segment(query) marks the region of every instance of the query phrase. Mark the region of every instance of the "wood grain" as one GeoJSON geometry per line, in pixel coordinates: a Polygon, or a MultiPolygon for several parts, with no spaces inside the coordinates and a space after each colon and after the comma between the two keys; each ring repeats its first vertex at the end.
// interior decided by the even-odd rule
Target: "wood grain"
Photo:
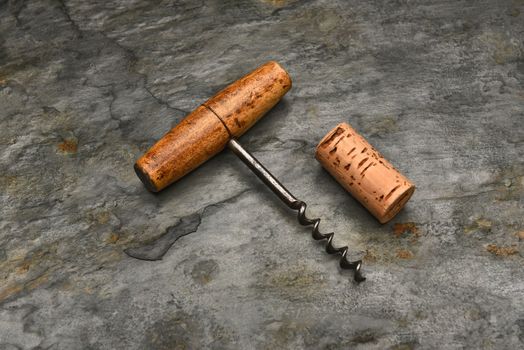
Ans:
{"type": "Polygon", "coordinates": [[[200,106],[166,134],[141,157],[137,161],[134,167],[139,178],[150,191],[157,192],[184,176],[221,151],[232,137],[238,137],[246,131],[270,109],[276,104],[291,87],[291,80],[286,71],[275,62],[270,61],[230,85],[200,106]]]}
{"type": "Polygon", "coordinates": [[[290,76],[277,62],[270,61],[255,70],[227,87],[205,102],[204,105],[210,108],[222,120],[233,137],[239,137],[245,132],[280,100],[287,91],[291,88],[292,84],[290,76]]]}
{"type": "Polygon", "coordinates": [[[135,171],[149,191],[157,192],[179,179],[222,150],[230,138],[229,134],[222,122],[218,119],[214,113],[204,106],[200,106],[166,134],[135,163],[135,171]]]}

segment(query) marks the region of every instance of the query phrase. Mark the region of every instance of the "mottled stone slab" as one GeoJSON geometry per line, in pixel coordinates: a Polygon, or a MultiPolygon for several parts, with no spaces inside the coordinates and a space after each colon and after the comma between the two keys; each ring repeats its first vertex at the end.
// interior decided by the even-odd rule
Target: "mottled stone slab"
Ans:
{"type": "Polygon", "coordinates": [[[213,1],[28,1],[0,1],[0,349],[349,349],[432,349],[477,348],[516,349],[524,347],[524,271],[523,267],[524,211],[524,3],[520,0],[484,1],[358,1],[354,0],[270,1],[263,0],[213,1]],[[131,165],[150,145],[190,111],[232,81],[268,60],[277,60],[293,77],[293,86],[284,100],[240,139],[294,194],[308,203],[312,215],[322,217],[322,229],[337,231],[337,243],[349,244],[355,256],[364,255],[365,282],[357,286],[349,273],[338,271],[337,260],[327,255],[289,211],[227,150],[157,196],[145,191],[131,165]],[[348,122],[418,187],[405,209],[392,222],[382,226],[326,173],[314,159],[314,147],[325,134],[340,122],[348,122]],[[160,261],[141,261],[127,257],[123,249],[147,245],[190,215],[198,215],[198,230],[179,239],[160,261]]]}

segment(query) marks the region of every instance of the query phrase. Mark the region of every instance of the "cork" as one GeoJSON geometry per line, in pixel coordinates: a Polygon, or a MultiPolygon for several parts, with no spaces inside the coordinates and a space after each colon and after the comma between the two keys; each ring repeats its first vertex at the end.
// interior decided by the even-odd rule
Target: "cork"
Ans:
{"type": "Polygon", "coordinates": [[[347,123],[340,123],[321,140],[316,149],[316,158],[328,172],[372,214],[382,223],[390,221],[403,207],[411,197],[415,189],[414,184],[396,169],[372,146],[347,123]]]}

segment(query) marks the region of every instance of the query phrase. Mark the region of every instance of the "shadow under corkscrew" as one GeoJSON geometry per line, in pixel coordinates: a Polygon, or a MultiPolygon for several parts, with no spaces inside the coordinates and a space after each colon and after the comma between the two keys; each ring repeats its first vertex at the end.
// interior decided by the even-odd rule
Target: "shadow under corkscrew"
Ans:
{"type": "Polygon", "coordinates": [[[328,240],[325,249],[328,254],[337,254],[341,255],[339,264],[342,269],[347,269],[354,270],[354,280],[359,283],[367,279],[361,275],[362,260],[350,261],[346,258],[349,250],[349,246],[335,247],[333,243],[334,232],[324,233],[319,232],[320,218],[311,219],[306,216],[306,212],[307,204],[293,196],[257,159],[240,145],[237,140],[231,139],[228,143],[228,147],[254,172],[256,176],[264,182],[288,207],[294,210],[298,210],[298,220],[301,225],[305,226],[309,226],[313,225],[312,237],[316,240],[328,240]]]}

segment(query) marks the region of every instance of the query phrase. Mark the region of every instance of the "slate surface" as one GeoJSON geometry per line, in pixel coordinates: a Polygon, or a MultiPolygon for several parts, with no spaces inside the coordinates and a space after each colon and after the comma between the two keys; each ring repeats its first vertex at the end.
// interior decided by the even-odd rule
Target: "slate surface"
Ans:
{"type": "Polygon", "coordinates": [[[515,349],[524,347],[524,199],[524,4],[523,0],[493,1],[278,1],[121,1],[3,1],[0,9],[0,349],[455,349],[460,348],[515,349]],[[366,282],[357,286],[295,220],[294,216],[230,152],[224,152],[160,195],[148,194],[132,171],[133,161],[184,115],[231,81],[272,58],[289,70],[295,84],[285,99],[240,140],[293,192],[308,203],[312,215],[323,217],[322,229],[337,231],[337,243],[350,245],[355,256],[364,255],[366,282]],[[320,138],[340,121],[348,121],[419,187],[407,207],[394,221],[382,227],[313,160],[314,147],[320,138]],[[162,261],[148,262],[131,259],[122,250],[151,242],[193,212],[200,216],[197,231],[179,239],[162,261]]]}

